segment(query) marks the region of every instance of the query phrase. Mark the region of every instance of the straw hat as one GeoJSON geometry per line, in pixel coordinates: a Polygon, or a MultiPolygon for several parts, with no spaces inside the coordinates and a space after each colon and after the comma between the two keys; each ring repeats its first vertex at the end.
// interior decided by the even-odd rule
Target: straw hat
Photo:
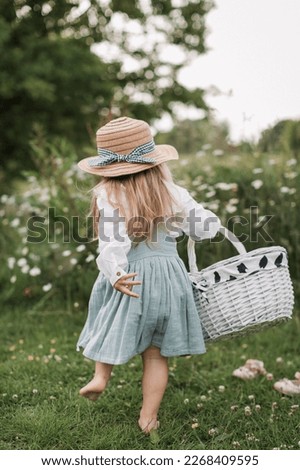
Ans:
{"type": "Polygon", "coordinates": [[[122,117],[111,121],[99,129],[96,134],[96,139],[98,155],[97,156],[85,158],[78,162],[79,168],[84,171],[93,174],[111,177],[136,173],[153,167],[165,161],[178,159],[178,154],[176,149],[170,145],[155,145],[151,132],[150,127],[145,121],[133,119],[128,117],[122,117]]]}

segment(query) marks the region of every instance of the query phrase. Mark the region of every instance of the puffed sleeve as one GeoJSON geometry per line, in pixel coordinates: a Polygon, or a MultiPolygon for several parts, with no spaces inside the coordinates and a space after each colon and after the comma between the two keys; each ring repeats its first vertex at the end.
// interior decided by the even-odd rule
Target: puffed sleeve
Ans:
{"type": "Polygon", "coordinates": [[[99,254],[96,260],[97,265],[99,269],[103,273],[113,286],[119,278],[126,274],[125,269],[128,263],[127,254],[131,247],[131,241],[126,231],[125,218],[119,215],[119,210],[114,208],[107,200],[100,197],[97,197],[97,205],[100,211],[99,230],[99,254]]]}
{"type": "Polygon", "coordinates": [[[180,195],[182,223],[180,224],[180,228],[195,241],[199,241],[203,239],[212,238],[216,236],[221,226],[221,222],[218,216],[210,210],[204,208],[202,204],[198,203],[185,188],[179,187],[177,185],[180,195]]]}

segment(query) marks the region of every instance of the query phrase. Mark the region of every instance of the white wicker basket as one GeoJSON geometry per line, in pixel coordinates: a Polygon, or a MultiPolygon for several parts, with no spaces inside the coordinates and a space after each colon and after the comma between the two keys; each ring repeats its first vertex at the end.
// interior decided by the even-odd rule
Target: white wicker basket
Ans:
{"type": "Polygon", "coordinates": [[[200,271],[197,269],[195,249],[195,242],[189,237],[188,244],[189,276],[192,283],[195,302],[202,325],[205,342],[215,341],[232,337],[247,334],[251,331],[256,331],[284,320],[291,319],[294,303],[294,297],[293,288],[289,272],[287,254],[286,249],[280,246],[261,248],[247,252],[243,244],[229,230],[222,226],[220,230],[238,251],[239,255],[230,258],[216,263],[200,271]]]}

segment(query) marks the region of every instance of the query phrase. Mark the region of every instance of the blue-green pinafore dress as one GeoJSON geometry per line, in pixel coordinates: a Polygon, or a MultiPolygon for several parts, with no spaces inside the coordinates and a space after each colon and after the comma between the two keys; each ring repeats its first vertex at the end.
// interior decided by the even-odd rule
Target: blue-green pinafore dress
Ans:
{"type": "Polygon", "coordinates": [[[77,343],[77,351],[82,347],[84,356],[96,361],[112,364],[122,364],[127,362],[136,355],[141,353],[151,345],[159,347],[162,356],[180,356],[205,353],[205,348],[201,325],[194,301],[191,283],[185,266],[177,251],[176,238],[169,236],[162,230],[158,230],[158,242],[150,242],[143,241],[137,244],[133,243],[127,255],[128,259],[128,264],[125,270],[129,273],[137,272],[136,280],[140,280],[143,284],[133,286],[132,291],[139,294],[139,298],[131,297],[116,290],[100,270],[98,277],[93,286],[88,306],[88,315],[84,326],[77,343]]]}

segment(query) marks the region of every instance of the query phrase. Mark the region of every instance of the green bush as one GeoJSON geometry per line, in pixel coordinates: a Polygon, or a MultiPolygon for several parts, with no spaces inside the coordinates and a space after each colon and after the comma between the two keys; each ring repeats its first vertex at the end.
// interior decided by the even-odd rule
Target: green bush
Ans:
{"type": "Polygon", "coordinates": [[[93,177],[87,178],[78,168],[76,162],[77,158],[72,146],[65,140],[42,143],[37,139],[32,144],[36,170],[23,173],[23,179],[15,182],[13,195],[1,195],[2,211],[1,251],[4,256],[4,263],[1,263],[1,281],[4,288],[1,295],[4,301],[18,302],[22,299],[31,300],[52,298],[56,301],[66,300],[76,305],[88,296],[92,282],[97,273],[95,269],[95,258],[97,254],[97,243],[92,241],[91,232],[92,224],[88,217],[89,207],[89,191],[94,183],[93,177]]]}

